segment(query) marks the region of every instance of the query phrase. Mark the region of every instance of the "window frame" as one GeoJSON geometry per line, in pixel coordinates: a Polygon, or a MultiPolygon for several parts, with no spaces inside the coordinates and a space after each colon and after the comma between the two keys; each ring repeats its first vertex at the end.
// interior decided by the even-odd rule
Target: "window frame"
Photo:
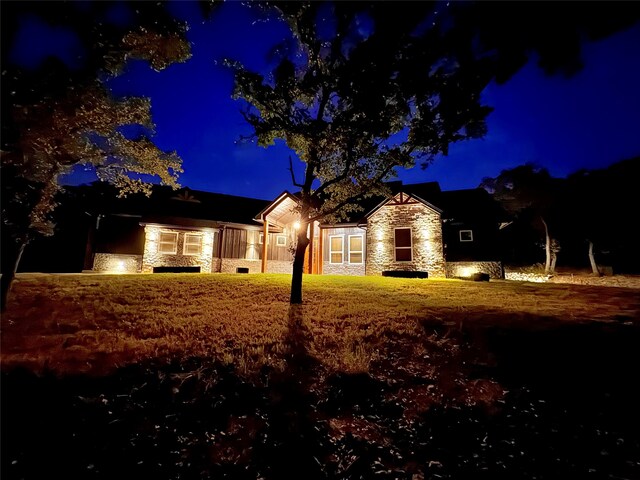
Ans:
{"type": "Polygon", "coordinates": [[[160,231],[158,237],[158,245],[157,249],[159,254],[168,255],[177,255],[178,236],[178,232],[166,231],[160,231]],[[169,244],[172,243],[173,245],[173,252],[166,252],[161,250],[161,246],[164,244],[169,244]],[[162,234],[166,234],[174,236],[174,241],[172,242],[162,242],[162,234]]]}
{"type": "Polygon", "coordinates": [[[459,230],[459,241],[462,242],[472,242],[474,241],[473,236],[473,230],[469,229],[464,229],[466,230],[459,230]],[[463,232],[468,232],[470,236],[470,239],[463,239],[462,236],[463,232]]]}
{"type": "Polygon", "coordinates": [[[348,235],[348,248],[347,250],[348,264],[358,265],[364,263],[364,236],[361,234],[354,234],[352,235],[348,235]],[[355,237],[359,237],[361,242],[361,250],[351,250],[351,238],[355,237]],[[359,253],[361,256],[361,260],[358,262],[351,262],[351,253],[359,253]]]}
{"type": "Polygon", "coordinates": [[[413,248],[412,227],[394,227],[394,261],[400,263],[409,263],[413,261],[413,248]],[[396,244],[397,238],[395,233],[399,230],[409,230],[409,246],[405,246],[399,247],[396,244]],[[397,254],[399,250],[409,250],[410,256],[410,260],[398,260],[397,254]]]}
{"type": "Polygon", "coordinates": [[[198,256],[202,255],[203,249],[203,233],[184,233],[183,250],[183,255],[188,256],[198,256]],[[194,243],[188,243],[186,238],[190,236],[193,237],[199,237],[200,241],[199,242],[199,253],[187,253],[187,245],[194,245],[194,243]]]}
{"type": "Polygon", "coordinates": [[[277,235],[276,238],[276,247],[286,247],[287,245],[287,239],[286,235],[277,235]],[[285,241],[282,243],[280,243],[281,238],[282,239],[285,241]]]}
{"type": "Polygon", "coordinates": [[[329,263],[333,265],[340,265],[344,264],[344,234],[336,234],[334,235],[329,235],[329,263]],[[332,238],[340,238],[340,242],[341,247],[339,252],[332,250],[332,238]],[[337,254],[339,253],[341,257],[341,262],[334,262],[332,257],[333,253],[337,254]]]}

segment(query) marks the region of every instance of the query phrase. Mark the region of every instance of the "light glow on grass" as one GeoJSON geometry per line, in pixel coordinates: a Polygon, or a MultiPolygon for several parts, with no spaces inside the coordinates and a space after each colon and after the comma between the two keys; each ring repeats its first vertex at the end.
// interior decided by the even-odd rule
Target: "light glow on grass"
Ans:
{"type": "MultiPolygon", "coordinates": [[[[132,363],[198,356],[227,363],[241,362],[244,366],[269,364],[277,368],[283,362],[291,332],[289,296],[291,276],[286,274],[239,275],[233,274],[167,274],[148,275],[45,275],[19,278],[12,290],[6,313],[1,316],[0,359],[4,367],[27,365],[31,368],[71,373],[79,368],[111,370],[132,363]]],[[[365,369],[375,361],[384,344],[397,336],[420,339],[425,335],[424,323],[445,324],[504,325],[530,324],[532,317],[560,322],[613,321],[619,316],[638,315],[637,290],[562,284],[547,284],[468,282],[440,279],[421,280],[372,276],[358,277],[323,275],[307,275],[304,280],[303,303],[299,308],[299,322],[308,333],[307,353],[330,369],[353,372],[365,369]]]]}

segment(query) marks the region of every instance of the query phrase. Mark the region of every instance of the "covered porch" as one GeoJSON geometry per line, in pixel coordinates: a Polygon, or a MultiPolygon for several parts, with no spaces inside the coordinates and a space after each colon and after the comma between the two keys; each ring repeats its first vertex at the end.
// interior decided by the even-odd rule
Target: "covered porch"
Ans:
{"type": "MultiPolygon", "coordinates": [[[[262,243],[261,268],[261,273],[270,272],[269,262],[276,258],[274,250],[278,245],[282,246],[282,237],[286,237],[286,245],[292,261],[297,234],[300,227],[298,207],[300,202],[295,195],[285,191],[255,217],[256,221],[262,223],[262,237],[267,240],[262,243]]],[[[304,273],[322,274],[322,236],[320,232],[319,222],[312,222],[308,227],[307,234],[310,242],[305,254],[304,273]]]]}

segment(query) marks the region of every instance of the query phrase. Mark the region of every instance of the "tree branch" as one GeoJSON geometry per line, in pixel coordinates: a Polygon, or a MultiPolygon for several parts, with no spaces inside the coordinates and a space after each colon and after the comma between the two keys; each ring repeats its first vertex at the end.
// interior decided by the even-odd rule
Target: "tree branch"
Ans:
{"type": "Polygon", "coordinates": [[[293,169],[293,165],[291,156],[289,154],[289,170],[291,174],[292,182],[292,184],[296,187],[301,188],[305,187],[301,184],[297,183],[296,179],[295,178],[295,174],[293,169]]]}

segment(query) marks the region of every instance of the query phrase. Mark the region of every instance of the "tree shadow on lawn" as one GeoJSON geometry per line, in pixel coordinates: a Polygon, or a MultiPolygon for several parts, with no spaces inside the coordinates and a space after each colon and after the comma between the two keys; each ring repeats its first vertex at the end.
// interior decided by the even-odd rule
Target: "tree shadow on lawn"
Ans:
{"type": "MultiPolygon", "coordinates": [[[[493,377],[507,390],[504,403],[499,413],[478,424],[469,416],[467,421],[451,417],[451,412],[432,411],[426,416],[433,422],[423,433],[432,436],[446,463],[460,463],[460,454],[480,459],[475,465],[477,478],[507,478],[517,472],[519,478],[550,478],[629,479],[640,478],[640,392],[638,388],[640,360],[640,323],[591,322],[565,323],[533,316],[517,325],[507,322],[505,326],[475,326],[471,323],[455,327],[465,341],[488,354],[491,361],[475,364],[475,375],[493,377]],[[469,436],[484,439],[469,443],[469,436]]],[[[457,471],[456,478],[473,478],[473,472],[464,467],[457,471]]]]}
{"type": "Polygon", "coordinates": [[[2,478],[156,478],[308,479],[314,478],[473,479],[640,478],[640,449],[637,384],[640,349],[640,326],[590,322],[566,324],[533,316],[524,322],[474,322],[445,326],[441,322],[423,323],[425,336],[387,338],[383,358],[374,366],[386,375],[329,373],[308,351],[313,339],[298,305],[289,310],[283,369],[265,367],[257,379],[242,378],[232,367],[191,359],[160,365],[138,365],[124,368],[109,377],[34,375],[23,370],[2,373],[2,478]],[[491,378],[509,392],[494,403],[465,404],[483,392],[473,389],[474,379],[485,380],[491,378]],[[406,399],[405,392],[421,388],[424,393],[438,390],[445,395],[419,410],[406,399]],[[440,371],[433,378],[422,369],[435,359],[440,371]],[[431,339],[435,331],[444,348],[439,353],[431,339]],[[424,363],[417,362],[414,353],[424,348],[424,363]],[[462,391],[465,401],[450,401],[462,391]],[[395,369],[406,366],[409,359],[416,368],[395,369]]]}
{"type": "Polygon", "coordinates": [[[317,422],[317,399],[314,394],[321,368],[320,363],[309,354],[309,345],[312,340],[310,331],[305,324],[302,305],[290,305],[288,312],[287,334],[284,339],[285,349],[285,369],[281,372],[273,372],[270,376],[269,387],[270,407],[270,418],[265,434],[271,437],[271,441],[262,444],[261,451],[257,452],[268,469],[271,478],[326,478],[326,472],[321,459],[326,455],[326,434],[317,422]]]}

